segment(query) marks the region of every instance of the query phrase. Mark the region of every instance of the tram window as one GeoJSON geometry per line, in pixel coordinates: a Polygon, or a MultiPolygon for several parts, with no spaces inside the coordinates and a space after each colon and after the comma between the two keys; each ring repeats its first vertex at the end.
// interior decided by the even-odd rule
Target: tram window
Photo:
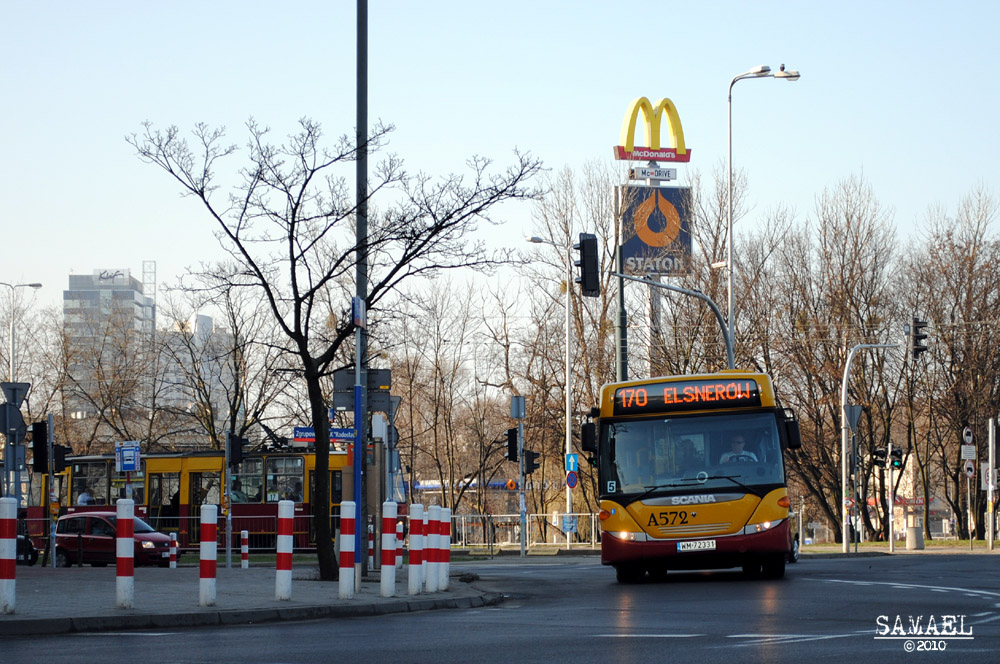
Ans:
{"type": "Polygon", "coordinates": [[[81,462],[73,464],[72,473],[71,497],[73,504],[107,505],[109,488],[108,475],[108,464],[104,462],[81,462]],[[83,503],[80,499],[80,495],[85,494],[83,503]]]}
{"type": "Polygon", "coordinates": [[[267,459],[266,498],[267,502],[276,502],[280,500],[293,500],[300,503],[303,499],[302,492],[304,474],[304,461],[302,457],[272,457],[267,459]]]}
{"type": "Polygon", "coordinates": [[[190,478],[190,505],[195,506],[206,504],[219,505],[221,495],[220,488],[220,478],[218,473],[191,473],[190,478]]]}
{"type": "Polygon", "coordinates": [[[149,476],[149,515],[152,520],[151,524],[156,528],[177,528],[176,518],[180,515],[180,473],[156,473],[149,476]]]}
{"type": "Polygon", "coordinates": [[[234,493],[234,502],[260,503],[263,498],[263,477],[262,473],[263,465],[263,460],[259,458],[244,459],[233,474],[233,484],[234,490],[236,486],[235,482],[239,480],[242,493],[247,497],[243,500],[237,500],[234,493]]]}
{"type": "MultiPolygon", "coordinates": [[[[130,481],[132,492],[132,498],[137,506],[146,504],[145,493],[145,473],[141,472],[130,472],[130,481]]],[[[112,479],[112,503],[119,498],[126,498],[126,474],[115,472],[112,479]]]]}

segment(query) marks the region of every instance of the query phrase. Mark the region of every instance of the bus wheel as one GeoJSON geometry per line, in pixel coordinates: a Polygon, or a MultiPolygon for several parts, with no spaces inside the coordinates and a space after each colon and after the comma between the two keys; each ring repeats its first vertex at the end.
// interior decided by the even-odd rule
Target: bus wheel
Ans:
{"type": "Polygon", "coordinates": [[[764,559],[762,568],[764,578],[777,579],[783,578],[785,573],[786,559],[786,554],[776,554],[764,559]]]}
{"type": "Polygon", "coordinates": [[[645,569],[637,565],[627,565],[623,564],[616,567],[616,577],[618,582],[624,584],[640,583],[643,579],[645,574],[645,569]]]}
{"type": "Polygon", "coordinates": [[[761,563],[759,559],[755,558],[745,558],[742,564],[742,571],[745,576],[751,578],[756,578],[760,576],[761,570],[761,563]]]}

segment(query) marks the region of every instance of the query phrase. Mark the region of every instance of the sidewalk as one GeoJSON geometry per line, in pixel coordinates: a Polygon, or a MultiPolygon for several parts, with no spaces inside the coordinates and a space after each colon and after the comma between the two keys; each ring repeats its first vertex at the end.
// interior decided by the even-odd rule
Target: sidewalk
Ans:
{"type": "Polygon", "coordinates": [[[408,596],[406,568],[397,571],[396,596],[391,598],[380,597],[380,581],[377,574],[364,579],[352,600],[339,600],[339,582],[319,582],[317,567],[294,569],[290,601],[275,600],[275,569],[262,567],[226,569],[220,566],[217,572],[215,607],[199,606],[199,566],[135,569],[134,609],[116,608],[116,571],[113,565],[106,568],[79,567],[52,569],[38,566],[17,566],[15,609],[14,614],[0,614],[0,637],[18,635],[250,623],[286,620],[349,617],[439,609],[469,608],[496,604],[502,601],[502,594],[479,591],[471,586],[476,575],[452,575],[448,591],[408,596]]]}

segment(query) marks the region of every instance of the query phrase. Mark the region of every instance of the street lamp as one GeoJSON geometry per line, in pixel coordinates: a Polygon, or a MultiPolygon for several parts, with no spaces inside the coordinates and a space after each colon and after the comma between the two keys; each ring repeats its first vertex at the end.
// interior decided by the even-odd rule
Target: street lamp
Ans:
{"type": "Polygon", "coordinates": [[[801,77],[797,70],[786,70],[783,63],[778,72],[772,72],[769,66],[763,65],[756,67],[733,78],[729,86],[728,105],[728,165],[727,169],[728,183],[728,203],[727,246],[728,286],[728,322],[730,334],[735,342],[734,300],[733,293],[733,211],[732,192],[733,188],[732,145],[732,90],[737,81],[752,78],[767,78],[784,79],[790,81],[796,81],[801,77]]]}
{"type": "MultiPolygon", "coordinates": [[[[572,269],[573,263],[571,253],[573,249],[572,244],[568,238],[565,247],[551,240],[535,236],[528,236],[525,241],[532,243],[552,245],[558,249],[565,249],[566,279],[565,312],[565,452],[567,461],[572,452],[572,421],[571,398],[572,387],[571,380],[571,336],[570,332],[571,312],[571,299],[572,269]]],[[[572,491],[567,482],[566,491],[566,515],[572,514],[572,491]]],[[[570,534],[567,530],[567,545],[570,539],[570,534]]]]}
{"type": "Polygon", "coordinates": [[[11,284],[0,281],[0,285],[5,286],[10,290],[10,296],[11,306],[9,328],[9,367],[8,378],[10,382],[15,382],[15,361],[14,356],[15,348],[14,325],[14,292],[16,288],[29,287],[36,290],[42,287],[42,283],[11,284]]]}

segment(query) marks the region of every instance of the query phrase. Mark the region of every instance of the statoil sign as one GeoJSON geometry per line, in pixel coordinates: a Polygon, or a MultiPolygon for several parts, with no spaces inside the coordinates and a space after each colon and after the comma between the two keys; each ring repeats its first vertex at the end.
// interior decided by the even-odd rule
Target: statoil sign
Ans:
{"type": "MultiPolygon", "coordinates": [[[[625,272],[644,276],[689,274],[691,250],[690,215],[690,188],[630,185],[616,188],[616,201],[622,224],[621,244],[625,272]]],[[[615,158],[621,160],[644,160],[650,162],[646,168],[632,168],[629,175],[634,179],[645,179],[649,182],[676,179],[676,169],[659,169],[658,161],[689,162],[692,153],[686,145],[681,121],[675,105],[669,98],[662,98],[655,105],[645,97],[638,97],[630,103],[623,121],[618,145],[614,146],[615,158]],[[636,145],[635,136],[640,113],[642,115],[646,147],[636,145]],[[670,144],[663,145],[661,139],[664,119],[670,144]]]]}

